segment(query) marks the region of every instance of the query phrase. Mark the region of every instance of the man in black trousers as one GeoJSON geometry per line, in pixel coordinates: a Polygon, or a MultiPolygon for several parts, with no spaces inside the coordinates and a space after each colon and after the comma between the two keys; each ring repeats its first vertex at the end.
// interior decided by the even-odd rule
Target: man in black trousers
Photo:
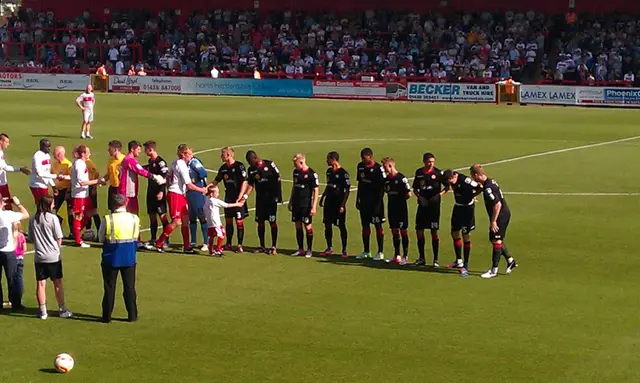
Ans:
{"type": "Polygon", "coordinates": [[[124,289],[123,294],[129,322],[135,322],[138,317],[135,286],[136,256],[140,223],[139,216],[126,212],[126,198],[120,194],[115,194],[112,199],[110,208],[112,213],[104,217],[99,232],[99,238],[103,245],[102,260],[101,265],[104,284],[104,295],[102,303],[102,314],[101,321],[108,324],[111,320],[111,316],[114,307],[116,283],[119,272],[122,277],[124,289]]]}

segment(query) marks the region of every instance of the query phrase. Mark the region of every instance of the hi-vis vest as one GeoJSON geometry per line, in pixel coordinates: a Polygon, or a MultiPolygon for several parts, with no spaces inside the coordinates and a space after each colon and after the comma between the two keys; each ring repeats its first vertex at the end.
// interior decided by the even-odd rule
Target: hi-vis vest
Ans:
{"type": "Polygon", "coordinates": [[[125,212],[115,212],[104,217],[105,233],[102,256],[102,263],[114,267],[121,267],[132,266],[136,264],[136,254],[138,241],[140,220],[138,216],[125,212]]]}
{"type": "Polygon", "coordinates": [[[104,67],[104,64],[97,69],[97,70],[96,74],[100,76],[101,78],[105,79],[107,77],[107,73],[104,67]]]}

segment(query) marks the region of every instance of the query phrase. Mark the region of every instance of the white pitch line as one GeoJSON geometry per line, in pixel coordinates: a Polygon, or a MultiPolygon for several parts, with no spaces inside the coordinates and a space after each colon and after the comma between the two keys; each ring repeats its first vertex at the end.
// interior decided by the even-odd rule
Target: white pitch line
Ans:
{"type": "MultiPolygon", "coordinates": [[[[453,137],[449,138],[445,137],[439,138],[364,138],[342,139],[303,140],[293,141],[262,142],[249,144],[229,145],[230,147],[237,148],[244,148],[281,145],[308,144],[334,143],[339,142],[355,142],[378,141],[470,141],[489,140],[484,138],[459,138],[453,137]]],[[[505,141],[520,141],[543,142],[576,142],[576,140],[539,139],[505,139],[505,141]]],[[[212,148],[195,151],[194,155],[205,153],[222,149],[224,147],[215,147],[217,148],[212,148]]],[[[494,139],[489,139],[493,141],[497,141],[494,139]]]]}
{"type": "MultiPolygon", "coordinates": [[[[542,152],[500,160],[486,163],[481,165],[487,166],[513,162],[522,160],[527,159],[568,152],[585,149],[625,142],[639,139],[640,135],[636,136],[619,139],[608,141],[572,147],[542,152]]],[[[465,168],[454,169],[457,171],[467,169],[465,168]]]]}
{"type": "MultiPolygon", "coordinates": [[[[603,146],[640,139],[640,135],[636,136],[613,140],[589,144],[572,147],[541,152],[495,161],[484,163],[482,165],[483,167],[500,164],[514,162],[526,159],[541,157],[556,154],[603,146]]],[[[336,140],[301,141],[282,142],[241,145],[235,147],[243,147],[278,144],[317,143],[342,142],[375,140],[382,141],[430,140],[428,139],[406,139],[358,139],[336,140]]],[[[220,147],[196,152],[193,154],[197,154],[220,149],[220,147]]],[[[458,171],[467,170],[469,167],[460,167],[453,170],[458,171]]],[[[217,170],[207,169],[205,170],[217,173],[217,170]]],[[[283,182],[293,182],[292,180],[288,180],[282,179],[283,182]]],[[[410,177],[409,180],[415,179],[414,177],[410,177]]],[[[352,191],[357,189],[353,188],[352,191]]]]}
{"type": "Polygon", "coordinates": [[[506,192],[503,194],[510,195],[538,196],[640,196],[640,193],[635,193],[631,192],[627,193],[621,192],[506,192]]]}

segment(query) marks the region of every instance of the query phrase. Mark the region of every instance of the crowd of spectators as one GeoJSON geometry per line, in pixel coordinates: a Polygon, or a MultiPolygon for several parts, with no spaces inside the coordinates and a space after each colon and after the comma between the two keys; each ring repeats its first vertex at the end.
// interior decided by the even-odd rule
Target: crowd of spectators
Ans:
{"type": "Polygon", "coordinates": [[[543,66],[541,74],[544,78],[557,81],[568,80],[580,83],[596,81],[623,81],[637,83],[640,78],[640,23],[635,16],[620,14],[613,14],[608,17],[586,17],[579,19],[577,23],[556,38],[557,55],[555,68],[543,66]]]}
{"type": "Polygon", "coordinates": [[[193,13],[182,19],[169,11],[153,15],[146,13],[112,13],[110,23],[96,23],[87,11],[73,20],[57,20],[53,11],[37,13],[21,9],[0,31],[0,37],[6,43],[0,57],[4,64],[79,69],[95,67],[105,61],[111,73],[125,74],[130,65],[147,69],[205,74],[215,67],[224,73],[252,73],[256,68],[263,73],[277,73],[290,78],[319,75],[339,79],[353,79],[364,73],[381,78],[415,76],[444,81],[473,78],[490,79],[512,77],[517,80],[533,82],[537,79],[586,81],[595,80],[633,80],[639,68],[640,42],[640,24],[630,17],[615,15],[595,19],[581,16],[575,24],[567,24],[562,17],[553,17],[533,12],[522,13],[436,14],[424,15],[375,11],[343,15],[284,12],[260,18],[254,11],[240,12],[217,10],[207,13],[193,13]],[[15,56],[20,47],[18,62],[15,56]]]}

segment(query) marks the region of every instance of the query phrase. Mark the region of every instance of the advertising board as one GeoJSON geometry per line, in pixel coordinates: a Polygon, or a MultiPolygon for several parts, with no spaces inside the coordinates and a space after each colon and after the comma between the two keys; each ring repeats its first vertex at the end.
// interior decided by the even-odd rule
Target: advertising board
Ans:
{"type": "Polygon", "coordinates": [[[562,105],[576,105],[576,87],[567,86],[545,85],[521,85],[520,90],[520,102],[523,104],[539,104],[562,105]]]}
{"type": "Polygon", "coordinates": [[[141,87],[140,85],[145,76],[133,76],[113,75],[109,75],[109,85],[110,89],[114,92],[118,92],[135,93],[140,92],[141,87]]]}
{"type": "Polygon", "coordinates": [[[318,80],[313,82],[313,97],[324,98],[366,99],[387,99],[387,92],[386,83],[382,82],[343,81],[339,80],[335,81],[327,80],[318,80]]]}
{"type": "Polygon", "coordinates": [[[414,101],[443,101],[466,102],[495,102],[496,98],[496,90],[494,84],[480,84],[424,83],[408,83],[407,99],[414,101]]]}
{"type": "Polygon", "coordinates": [[[265,80],[243,79],[183,78],[182,85],[182,94],[189,94],[220,95],[231,95],[254,96],[277,97],[311,98],[313,95],[313,84],[312,80],[265,80]]]}

